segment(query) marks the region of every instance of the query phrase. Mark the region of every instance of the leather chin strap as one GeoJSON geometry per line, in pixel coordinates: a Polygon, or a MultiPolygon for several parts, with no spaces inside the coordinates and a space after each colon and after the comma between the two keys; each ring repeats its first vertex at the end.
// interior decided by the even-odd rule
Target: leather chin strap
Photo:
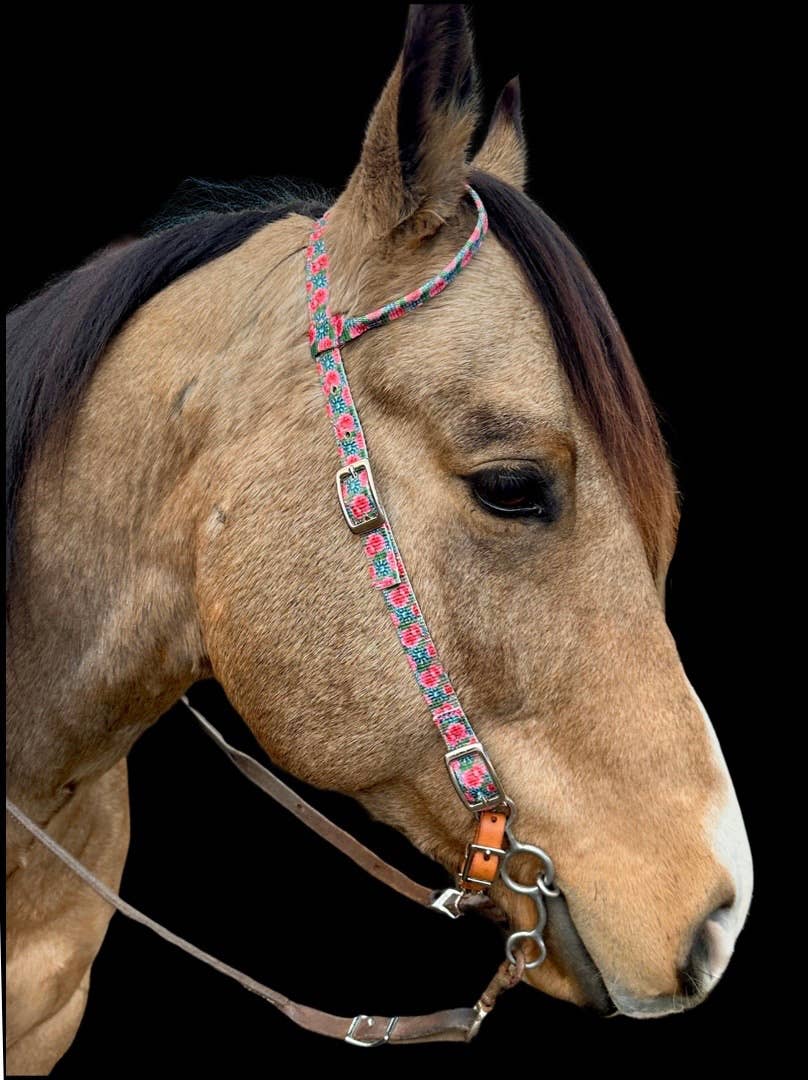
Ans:
{"type": "MultiPolygon", "coordinates": [[[[464,1042],[471,1040],[501,993],[519,983],[525,968],[525,956],[518,950],[514,962],[504,960],[476,1003],[470,1007],[451,1009],[418,1016],[381,1017],[362,1014],[354,1017],[336,1016],[294,1001],[197,947],[125,901],[25,814],[15,803],[6,798],[6,810],[30,833],[117,911],[269,1002],[295,1023],[309,1031],[366,1047],[387,1043],[464,1042]]],[[[325,840],[332,844],[375,878],[415,902],[454,918],[473,910],[507,926],[507,918],[486,894],[451,889],[433,890],[419,884],[383,860],[319,812],[255,759],[230,745],[216,729],[183,696],[182,700],[203,728],[239,771],[325,840]]]]}

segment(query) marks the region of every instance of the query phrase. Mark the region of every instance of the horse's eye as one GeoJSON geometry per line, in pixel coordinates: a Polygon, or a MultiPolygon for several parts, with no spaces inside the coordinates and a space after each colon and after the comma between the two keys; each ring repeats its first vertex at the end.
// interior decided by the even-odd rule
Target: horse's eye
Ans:
{"type": "Polygon", "coordinates": [[[476,499],[489,513],[506,517],[529,517],[551,522],[556,515],[556,501],[553,496],[551,483],[534,468],[525,465],[489,467],[466,478],[476,499]]]}

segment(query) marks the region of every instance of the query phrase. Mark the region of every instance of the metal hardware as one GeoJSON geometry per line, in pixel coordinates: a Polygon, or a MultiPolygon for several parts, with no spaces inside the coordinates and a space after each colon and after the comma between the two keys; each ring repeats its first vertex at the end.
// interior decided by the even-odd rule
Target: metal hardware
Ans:
{"type": "Polygon", "coordinates": [[[484,852],[489,858],[493,855],[497,856],[501,859],[507,855],[506,850],[481,844],[473,843],[469,843],[466,847],[466,855],[464,865],[459,877],[460,882],[466,882],[486,886],[490,886],[493,882],[486,879],[474,878],[469,875],[475,852],[484,852]]]}
{"type": "Polygon", "coordinates": [[[560,890],[553,886],[555,871],[551,857],[542,849],[534,845],[523,844],[514,838],[510,821],[505,830],[510,845],[500,868],[501,879],[505,886],[518,894],[530,897],[536,906],[536,922],[532,930],[513,932],[507,939],[505,949],[509,962],[516,963],[514,948],[520,942],[532,940],[538,949],[538,958],[525,964],[526,969],[538,968],[546,960],[547,950],[542,936],[547,922],[547,914],[544,896],[552,897],[560,895],[560,890]],[[518,854],[527,854],[538,858],[543,864],[544,870],[538,873],[535,885],[525,885],[514,880],[507,869],[511,859],[518,854]]]}
{"type": "Polygon", "coordinates": [[[378,527],[385,522],[384,512],[376,491],[370,464],[368,459],[362,459],[339,469],[336,474],[336,482],[337,494],[344,518],[351,532],[355,534],[362,534],[378,527]],[[358,471],[364,469],[366,473],[367,483],[376,511],[371,517],[359,523],[354,522],[344,500],[342,489],[342,480],[349,476],[356,477],[358,472],[358,471]]]}
{"type": "Polygon", "coordinates": [[[514,801],[510,797],[506,796],[504,798],[504,803],[509,817],[508,824],[512,830],[517,819],[517,807],[514,801]]]}
{"type": "Polygon", "coordinates": [[[480,743],[476,740],[466,744],[462,747],[455,748],[444,754],[444,760],[452,782],[463,804],[470,812],[475,813],[481,810],[497,807],[502,807],[506,801],[501,793],[502,787],[488,756],[480,743]],[[496,795],[478,801],[472,804],[467,801],[466,794],[460,778],[451,768],[451,761],[473,753],[478,754],[482,759],[491,778],[498,792],[496,795]]]}
{"type": "Polygon", "coordinates": [[[462,898],[463,894],[459,889],[447,888],[436,897],[430,904],[430,908],[440,911],[453,919],[459,918],[463,915],[463,911],[458,906],[459,902],[462,898]]]}
{"type": "Polygon", "coordinates": [[[482,1001],[478,1001],[473,1008],[475,1019],[468,1033],[468,1040],[474,1038],[478,1033],[483,1021],[491,1010],[484,1005],[482,1001]]]}
{"type": "Polygon", "coordinates": [[[374,1026],[376,1022],[375,1018],[364,1014],[359,1014],[353,1018],[348,1033],[343,1041],[352,1045],[363,1047],[372,1047],[388,1042],[399,1017],[397,1016],[392,1017],[389,1021],[384,1035],[377,1039],[368,1040],[354,1037],[358,1026],[364,1021],[369,1028],[374,1026]]]}

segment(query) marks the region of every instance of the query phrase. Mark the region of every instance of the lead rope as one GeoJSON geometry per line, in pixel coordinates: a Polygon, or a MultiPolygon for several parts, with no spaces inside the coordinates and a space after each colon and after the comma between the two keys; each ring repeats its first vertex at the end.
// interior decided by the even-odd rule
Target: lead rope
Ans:
{"type": "Polygon", "coordinates": [[[20,824],[91,888],[103,900],[122,914],[270,1003],[299,1026],[315,1033],[340,1039],[359,1046],[371,1046],[386,1043],[417,1043],[435,1041],[469,1041],[477,1032],[481,1023],[502,991],[520,980],[524,964],[520,957],[503,962],[489,985],[473,1007],[447,1010],[419,1016],[384,1017],[361,1014],[354,1017],[341,1017],[295,1002],[201,949],[168,929],[124,900],[34,822],[7,797],[6,809],[20,824]]]}

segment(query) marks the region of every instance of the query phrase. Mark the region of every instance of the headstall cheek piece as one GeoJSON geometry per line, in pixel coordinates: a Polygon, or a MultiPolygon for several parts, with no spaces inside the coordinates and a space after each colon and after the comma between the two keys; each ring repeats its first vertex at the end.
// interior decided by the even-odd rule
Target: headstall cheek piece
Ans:
{"type": "Polygon", "coordinates": [[[486,212],[476,191],[467,187],[479,215],[471,236],[444,270],[408,295],[361,317],[346,318],[330,312],[325,230],[328,212],[316,223],[306,254],[306,285],[310,319],[309,338],[342,462],[335,479],[339,504],[350,531],[361,537],[371,584],[381,592],[409,665],[446,748],[445,763],[453,785],[464,806],[476,817],[475,835],[468,845],[455,887],[435,891],[416,882],[380,858],[314,808],[254,758],[230,745],[184,695],[181,699],[205,731],[243,775],[379,881],[427,908],[454,918],[475,910],[507,925],[507,918],[487,895],[498,876],[507,888],[532,899],[537,912],[533,929],[511,932],[505,944],[506,957],[475,1005],[418,1016],[336,1016],[295,1002],[193,945],[123,900],[7,797],[6,811],[111,906],[275,1006],[302,1028],[359,1046],[471,1040],[503,991],[519,983],[526,968],[537,968],[547,956],[542,934],[546,923],[545,897],[558,896],[551,857],[539,847],[519,842],[513,834],[516,812],[453,689],[429,633],[375,485],[366,444],[341,357],[341,347],[367,331],[397,319],[443,291],[478,251],[488,227],[486,212]],[[518,855],[533,856],[542,866],[533,884],[520,884],[509,870],[510,861],[518,855]],[[531,942],[538,955],[528,963],[525,948],[531,942]]]}

